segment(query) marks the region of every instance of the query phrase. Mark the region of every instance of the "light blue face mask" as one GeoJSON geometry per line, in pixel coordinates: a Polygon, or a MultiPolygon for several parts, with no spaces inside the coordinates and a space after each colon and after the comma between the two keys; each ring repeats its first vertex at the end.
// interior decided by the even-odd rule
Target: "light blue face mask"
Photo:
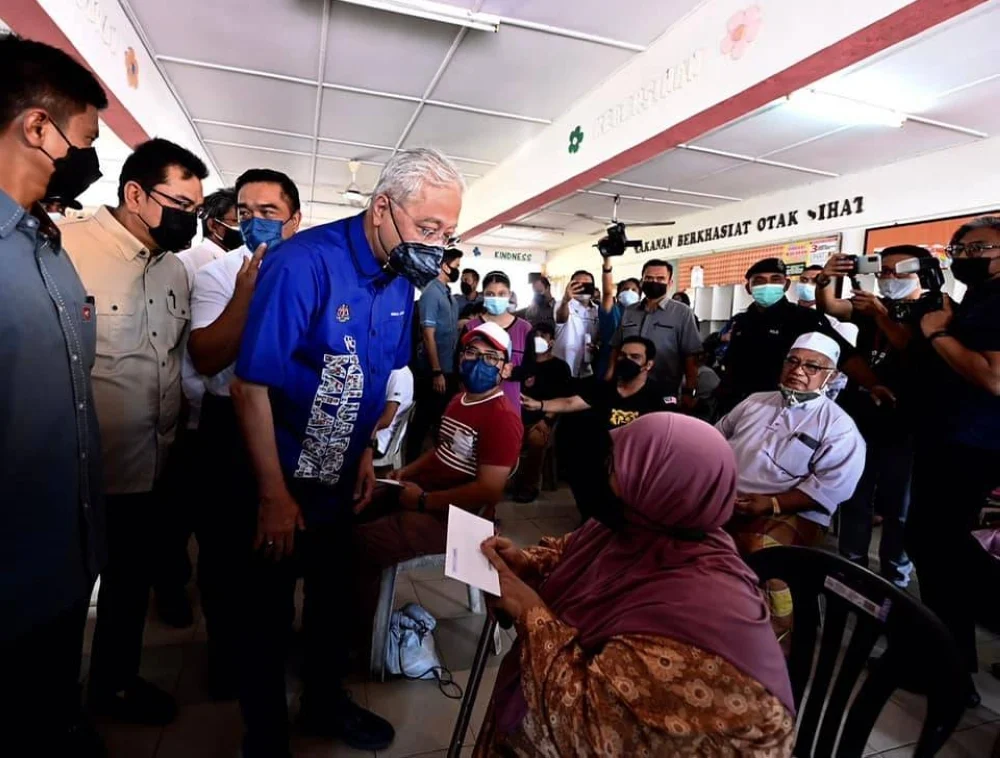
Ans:
{"type": "Polygon", "coordinates": [[[490,315],[497,316],[501,315],[507,312],[509,305],[509,297],[491,296],[484,296],[484,306],[486,310],[490,315]]]}
{"type": "Polygon", "coordinates": [[[618,301],[621,306],[627,307],[639,302],[640,298],[639,294],[633,290],[623,290],[618,296],[618,301]]]}
{"type": "Polygon", "coordinates": [[[765,308],[773,305],[784,298],[785,288],[783,284],[764,284],[751,287],[751,293],[755,302],[765,308]]]}
{"type": "Polygon", "coordinates": [[[816,300],[816,285],[811,283],[803,282],[798,282],[796,286],[798,300],[811,302],[816,300]]]}

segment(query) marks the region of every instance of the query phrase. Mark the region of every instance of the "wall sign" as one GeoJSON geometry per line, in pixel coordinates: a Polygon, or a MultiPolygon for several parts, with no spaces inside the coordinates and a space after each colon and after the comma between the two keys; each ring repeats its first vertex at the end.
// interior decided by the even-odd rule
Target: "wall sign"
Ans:
{"type": "Polygon", "coordinates": [[[547,255],[542,251],[491,248],[484,246],[458,245],[463,251],[466,261],[465,265],[471,265],[475,259],[492,259],[498,261],[535,264],[543,265],[547,255]]]}
{"type": "Polygon", "coordinates": [[[801,217],[807,217],[811,220],[825,221],[864,213],[864,195],[840,200],[832,200],[807,209],[790,209],[752,219],[746,219],[644,241],[642,246],[637,252],[646,253],[679,248],[741,237],[750,234],[752,230],[763,232],[799,226],[801,217]]]}

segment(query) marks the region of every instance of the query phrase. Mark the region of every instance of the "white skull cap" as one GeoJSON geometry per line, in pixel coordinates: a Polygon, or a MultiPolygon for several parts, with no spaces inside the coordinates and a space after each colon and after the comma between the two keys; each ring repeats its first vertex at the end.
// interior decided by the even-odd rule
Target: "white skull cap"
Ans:
{"type": "Polygon", "coordinates": [[[840,354],[840,347],[836,341],[830,337],[818,332],[812,332],[801,335],[794,343],[791,349],[806,349],[814,351],[829,357],[835,365],[839,362],[840,354]]]}

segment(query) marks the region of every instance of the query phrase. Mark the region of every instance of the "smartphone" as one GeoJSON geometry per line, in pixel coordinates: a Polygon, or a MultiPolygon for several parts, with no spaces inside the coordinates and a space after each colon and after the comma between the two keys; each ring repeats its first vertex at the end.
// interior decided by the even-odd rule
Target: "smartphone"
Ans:
{"type": "Polygon", "coordinates": [[[882,264],[880,254],[873,254],[864,256],[856,256],[852,257],[853,268],[849,275],[853,276],[869,274],[872,275],[878,274],[881,270],[882,264]]]}
{"type": "Polygon", "coordinates": [[[587,283],[582,283],[581,288],[578,294],[583,295],[587,295],[594,296],[596,288],[594,284],[589,282],[587,283]]]}
{"type": "Polygon", "coordinates": [[[542,274],[539,272],[531,272],[528,276],[528,284],[532,285],[542,277],[542,274]]]}

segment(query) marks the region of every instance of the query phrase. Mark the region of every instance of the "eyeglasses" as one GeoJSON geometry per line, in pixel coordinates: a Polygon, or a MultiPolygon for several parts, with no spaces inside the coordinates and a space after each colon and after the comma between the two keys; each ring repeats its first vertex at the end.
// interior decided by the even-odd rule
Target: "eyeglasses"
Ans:
{"type": "MultiPolygon", "coordinates": [[[[195,204],[189,200],[175,197],[155,188],[147,189],[147,194],[151,196],[154,194],[158,195],[166,199],[175,207],[179,210],[190,213],[199,213],[201,209],[195,207],[195,204]]],[[[162,204],[155,198],[152,199],[162,206],[162,204]]]]}
{"type": "Polygon", "coordinates": [[[801,368],[807,376],[814,377],[821,372],[829,372],[835,370],[831,367],[826,367],[818,364],[801,361],[798,357],[790,356],[784,359],[784,364],[793,370],[801,368]]]}
{"type": "Polygon", "coordinates": [[[422,243],[430,245],[439,244],[445,247],[450,247],[458,243],[460,238],[453,234],[448,234],[441,231],[434,227],[419,224],[409,212],[399,203],[389,198],[390,203],[401,210],[413,223],[419,233],[422,243]]]}
{"type": "Polygon", "coordinates": [[[966,256],[972,258],[981,258],[986,251],[1000,249],[1000,245],[984,243],[973,243],[964,244],[962,243],[950,245],[945,248],[948,253],[954,257],[966,256]]]}
{"type": "Polygon", "coordinates": [[[498,367],[504,363],[505,359],[501,354],[490,351],[481,351],[474,346],[465,347],[462,353],[463,358],[467,360],[477,360],[481,358],[489,367],[498,367]]]}

